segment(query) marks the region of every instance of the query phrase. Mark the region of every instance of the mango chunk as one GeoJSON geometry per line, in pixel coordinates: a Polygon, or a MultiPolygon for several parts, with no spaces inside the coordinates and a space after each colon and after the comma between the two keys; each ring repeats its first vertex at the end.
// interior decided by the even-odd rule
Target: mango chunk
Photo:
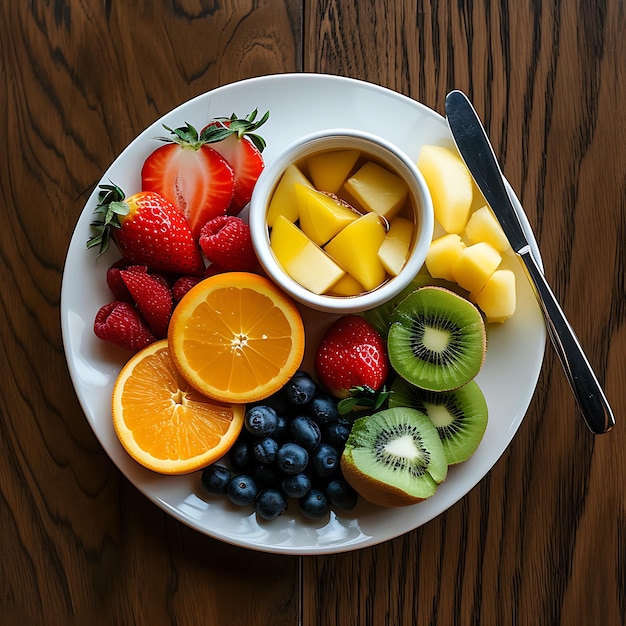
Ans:
{"type": "Polygon", "coordinates": [[[464,289],[471,293],[478,293],[484,286],[489,278],[498,267],[501,261],[501,256],[499,252],[489,244],[484,241],[465,247],[461,252],[457,260],[452,267],[451,271],[454,281],[464,289]]]}
{"type": "Polygon", "coordinates": [[[413,231],[413,223],[408,219],[401,217],[396,217],[391,220],[389,229],[378,251],[378,257],[386,271],[391,275],[395,276],[398,275],[404,266],[408,257],[413,231]]]}
{"type": "Polygon", "coordinates": [[[490,244],[499,252],[503,252],[509,248],[510,244],[497,219],[488,206],[483,206],[475,211],[470,217],[465,229],[466,236],[473,243],[484,241],[490,244]]]}
{"type": "Polygon", "coordinates": [[[358,214],[340,203],[335,199],[311,187],[296,183],[295,190],[299,215],[299,226],[306,235],[315,243],[322,246],[326,243],[346,226],[358,218],[358,214]]]}
{"type": "Polygon", "coordinates": [[[516,309],[516,281],[514,272],[509,269],[497,269],[490,277],[480,292],[475,296],[470,294],[471,299],[477,304],[484,313],[488,322],[502,323],[511,317],[514,313],[516,309]]]}
{"type": "Polygon", "coordinates": [[[334,261],[360,283],[368,291],[377,288],[386,278],[386,272],[378,256],[378,250],[385,238],[386,232],[380,216],[375,213],[367,213],[347,226],[331,240],[324,248],[334,261]]]}
{"type": "Polygon", "coordinates": [[[417,164],[426,182],[431,194],[435,218],[447,233],[461,234],[466,226],[469,216],[473,199],[473,182],[470,174],[458,153],[442,146],[426,145],[421,149],[417,164]]]}
{"type": "Polygon", "coordinates": [[[354,199],[363,210],[381,215],[390,220],[404,207],[408,194],[408,185],[402,178],[373,162],[368,161],[352,176],[346,181],[343,188],[347,191],[349,197],[354,199]]]}
{"type": "Polygon", "coordinates": [[[429,273],[433,278],[441,278],[450,281],[455,281],[452,272],[452,267],[458,260],[463,250],[466,246],[459,235],[454,233],[449,233],[432,241],[426,256],[425,263],[429,273]]]}
{"type": "Polygon", "coordinates": [[[282,215],[290,221],[295,223],[298,219],[298,214],[297,201],[295,189],[297,183],[311,188],[311,183],[297,166],[290,164],[285,170],[274,192],[269,204],[267,216],[267,223],[270,228],[274,226],[277,216],[282,215]]]}
{"type": "Polygon", "coordinates": [[[277,260],[291,278],[310,291],[317,294],[325,293],[345,275],[345,271],[336,263],[319,247],[315,244],[293,223],[283,215],[278,215],[270,234],[270,246],[277,260]]]}
{"type": "Polygon", "coordinates": [[[308,158],[307,163],[307,169],[309,176],[315,187],[319,190],[333,193],[337,193],[352,171],[360,155],[359,150],[334,150],[316,154],[308,158]]]}
{"type": "Polygon", "coordinates": [[[341,296],[354,296],[364,292],[365,290],[361,284],[353,277],[349,274],[345,274],[338,282],[333,285],[329,292],[330,295],[341,296]]]}

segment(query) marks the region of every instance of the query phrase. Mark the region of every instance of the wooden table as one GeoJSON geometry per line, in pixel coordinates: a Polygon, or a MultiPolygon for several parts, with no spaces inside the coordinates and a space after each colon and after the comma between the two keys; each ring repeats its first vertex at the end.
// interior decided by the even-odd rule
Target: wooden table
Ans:
{"type": "Polygon", "coordinates": [[[28,625],[356,624],[604,624],[626,624],[626,436],[624,432],[626,360],[626,53],[626,6],[622,0],[463,2],[374,2],[270,0],[210,2],[203,0],[104,2],[4,0],[0,8],[1,83],[0,109],[5,141],[0,160],[2,227],[0,237],[2,390],[0,444],[0,623],[28,625]],[[580,419],[554,351],[548,346],[535,396],[515,439],[487,476],[461,501],[425,526],[378,546],[339,555],[307,557],[270,555],[222,544],[180,524],[142,496],[116,469],[98,443],[79,406],[67,370],[60,331],[59,302],[65,255],[76,219],[102,173],[134,136],[180,102],[224,84],[258,75],[297,71],[333,73],[374,82],[398,91],[442,112],[445,93],[458,87],[470,95],[489,132],[508,178],[522,201],[541,248],[545,270],[600,377],[619,421],[612,433],[594,438],[580,419]]]}

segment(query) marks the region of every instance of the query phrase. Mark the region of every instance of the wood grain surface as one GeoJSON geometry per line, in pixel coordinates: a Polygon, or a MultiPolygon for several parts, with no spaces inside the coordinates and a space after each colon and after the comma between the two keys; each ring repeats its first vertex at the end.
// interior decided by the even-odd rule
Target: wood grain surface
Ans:
{"type": "Polygon", "coordinates": [[[32,1],[6,0],[0,3],[0,119],[5,138],[0,155],[0,289],[2,379],[0,434],[0,623],[10,625],[285,625],[514,624],[545,625],[626,624],[626,437],[624,433],[626,362],[626,6],[622,0],[480,1],[225,0],[32,1]],[[85,420],[68,375],[60,332],[59,301],[65,256],[73,228],[87,198],[112,160],[147,125],[185,100],[226,83],[258,75],[295,71],[334,73],[374,82],[398,91],[442,112],[446,92],[457,87],[469,93],[490,135],[506,175],[524,205],[540,245],[546,273],[598,373],[618,419],[614,432],[594,438],[580,420],[555,353],[549,347],[533,402],[513,442],[489,474],[462,500],[427,525],[381,545],[341,555],[302,557],[261,554],[220,543],[180,524],[143,497],[110,462],[85,420]]]}

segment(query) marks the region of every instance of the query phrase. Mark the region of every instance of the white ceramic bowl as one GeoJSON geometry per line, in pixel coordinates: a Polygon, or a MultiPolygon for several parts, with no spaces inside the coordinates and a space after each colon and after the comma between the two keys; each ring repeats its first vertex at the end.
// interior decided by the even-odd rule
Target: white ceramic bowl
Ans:
{"type": "Polygon", "coordinates": [[[287,146],[268,163],[257,182],[251,199],[249,219],[253,244],[260,262],[267,274],[286,292],[298,302],[318,311],[340,314],[352,313],[370,309],[391,299],[409,284],[423,265],[433,234],[434,221],[432,202],[428,188],[416,165],[402,150],[385,139],[367,132],[344,129],[330,129],[309,134],[287,146]],[[277,260],[270,247],[269,234],[266,218],[269,203],[276,187],[287,166],[320,152],[340,149],[358,149],[364,154],[373,157],[407,182],[414,209],[417,229],[408,259],[400,273],[372,291],[354,296],[336,296],[315,294],[299,284],[288,275],[277,260]]]}

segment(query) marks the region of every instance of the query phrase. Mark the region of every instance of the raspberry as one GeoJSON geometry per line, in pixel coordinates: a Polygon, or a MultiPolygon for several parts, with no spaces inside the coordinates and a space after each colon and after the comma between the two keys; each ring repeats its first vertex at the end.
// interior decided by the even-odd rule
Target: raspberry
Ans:
{"type": "Polygon", "coordinates": [[[130,304],[126,302],[113,301],[100,308],[96,315],[94,323],[94,332],[97,337],[121,347],[135,352],[154,342],[156,338],[136,309],[130,304]]]}
{"type": "Polygon", "coordinates": [[[217,265],[224,271],[254,271],[257,267],[257,261],[251,239],[249,226],[239,217],[226,215],[222,215],[208,221],[202,228],[199,241],[201,249],[209,261],[217,265]]]}
{"type": "Polygon", "coordinates": [[[133,301],[132,297],[121,276],[120,271],[128,266],[128,262],[122,258],[116,262],[107,270],[106,279],[107,284],[113,295],[115,300],[129,302],[133,301]]]}
{"type": "Polygon", "coordinates": [[[172,293],[165,278],[157,274],[149,274],[146,266],[133,265],[119,271],[122,279],[133,299],[137,308],[152,331],[159,338],[166,338],[168,327],[173,308],[173,300],[172,293]]]}
{"type": "Polygon", "coordinates": [[[178,303],[189,290],[199,282],[203,279],[199,277],[189,276],[182,276],[177,279],[174,283],[172,287],[172,292],[173,298],[175,303],[178,303]]]}

